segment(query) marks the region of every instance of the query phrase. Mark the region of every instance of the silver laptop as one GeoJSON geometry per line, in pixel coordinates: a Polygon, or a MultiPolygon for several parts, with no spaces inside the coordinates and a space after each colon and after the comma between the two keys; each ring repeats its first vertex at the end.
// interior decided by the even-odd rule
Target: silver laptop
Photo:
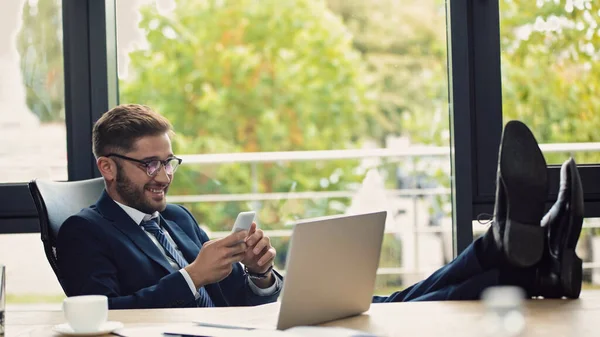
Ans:
{"type": "Polygon", "coordinates": [[[273,325],[275,316],[266,317],[262,316],[239,324],[232,325],[228,322],[213,321],[209,322],[197,320],[193,322],[205,327],[236,329],[275,329],[282,330],[296,326],[317,324],[346,317],[357,315],[369,309],[372,300],[377,268],[378,268],[387,212],[382,211],[368,214],[334,216],[303,220],[297,223],[293,230],[287,257],[286,271],[277,322],[273,325]]]}
{"type": "Polygon", "coordinates": [[[287,257],[286,270],[277,325],[277,329],[281,330],[300,325],[311,325],[359,314],[369,309],[372,298],[385,226],[386,211],[374,213],[328,217],[304,220],[296,224],[293,230],[287,257]]]}

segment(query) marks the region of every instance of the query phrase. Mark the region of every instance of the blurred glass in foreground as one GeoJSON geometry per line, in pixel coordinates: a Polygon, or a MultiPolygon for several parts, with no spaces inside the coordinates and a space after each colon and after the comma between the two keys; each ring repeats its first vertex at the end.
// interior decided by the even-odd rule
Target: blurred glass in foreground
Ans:
{"type": "Polygon", "coordinates": [[[525,295],[524,291],[519,287],[507,286],[499,286],[497,287],[491,287],[485,290],[482,295],[482,300],[485,307],[485,315],[483,319],[483,326],[484,336],[495,337],[510,337],[523,335],[525,328],[525,319],[523,311],[523,303],[525,295]]]}

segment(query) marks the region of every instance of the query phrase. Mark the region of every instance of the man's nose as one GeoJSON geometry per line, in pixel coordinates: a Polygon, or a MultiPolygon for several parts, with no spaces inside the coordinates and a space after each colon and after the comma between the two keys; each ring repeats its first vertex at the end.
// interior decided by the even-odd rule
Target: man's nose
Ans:
{"type": "Polygon", "coordinates": [[[168,183],[170,182],[172,177],[168,174],[166,169],[163,164],[161,166],[158,170],[157,174],[155,175],[154,180],[161,183],[168,183]]]}

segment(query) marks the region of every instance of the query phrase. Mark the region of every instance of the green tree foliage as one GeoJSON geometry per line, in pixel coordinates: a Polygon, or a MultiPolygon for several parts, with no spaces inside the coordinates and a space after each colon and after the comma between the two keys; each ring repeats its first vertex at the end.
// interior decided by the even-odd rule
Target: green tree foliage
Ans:
{"type": "MultiPolygon", "coordinates": [[[[501,10],[502,77],[503,85],[503,113],[505,119],[520,119],[531,127],[538,140],[543,143],[594,142],[600,141],[600,133],[597,129],[600,125],[600,97],[597,93],[600,89],[600,53],[599,6],[590,0],[578,1],[560,1],[548,0],[526,1],[502,0],[500,4],[501,10]]],[[[583,153],[576,158],[581,162],[596,162],[600,160],[600,156],[594,153],[583,153]]],[[[550,163],[560,163],[565,156],[551,155],[546,157],[550,163]]]]}
{"type": "MultiPolygon", "coordinates": [[[[130,78],[122,82],[121,102],[142,102],[151,106],[171,120],[178,134],[175,145],[177,152],[190,154],[209,153],[339,149],[359,147],[376,112],[376,96],[370,91],[365,69],[359,53],[352,48],[352,37],[340,19],[329,11],[322,0],[269,0],[191,1],[181,0],[173,12],[162,16],[151,6],[142,8],[141,28],[146,32],[148,48],[130,53],[130,78]]],[[[354,173],[357,161],[326,162],[272,163],[262,165],[253,172],[247,164],[224,165],[212,168],[191,165],[179,172],[170,194],[220,193],[225,186],[228,193],[251,193],[253,180],[258,181],[255,190],[262,192],[287,192],[295,181],[297,190],[346,190],[349,183],[360,181],[361,176],[354,173]]],[[[191,204],[197,217],[214,229],[228,228],[241,206],[224,205],[221,210],[213,204],[191,204]]],[[[281,203],[264,203],[259,218],[267,224],[279,224],[281,203]]],[[[316,200],[305,210],[300,206],[300,216],[313,215],[307,209],[316,209],[322,214],[331,213],[340,200],[316,200]]]]}
{"type": "Polygon", "coordinates": [[[390,134],[407,136],[415,143],[438,145],[449,145],[448,93],[445,8],[445,1],[434,0],[422,1],[375,0],[365,1],[326,0],[331,10],[340,16],[354,37],[353,44],[362,54],[370,73],[381,92],[378,102],[380,114],[376,115],[378,122],[371,131],[371,135],[378,139],[383,139],[390,134]]]}
{"type": "MultiPolygon", "coordinates": [[[[354,47],[361,52],[369,70],[369,74],[373,79],[379,92],[377,122],[370,131],[371,137],[380,140],[380,146],[386,146],[385,137],[392,135],[408,137],[411,143],[444,146],[449,146],[449,125],[446,26],[445,1],[435,0],[421,1],[374,0],[368,1],[326,0],[332,11],[341,17],[353,36],[354,47]]],[[[386,170],[388,176],[396,178],[396,172],[400,168],[402,175],[410,181],[402,184],[404,188],[450,187],[450,168],[448,163],[438,158],[414,158],[410,160],[395,161],[390,165],[386,165],[380,170],[386,170]]],[[[442,205],[450,205],[450,197],[442,195],[428,197],[432,219],[444,215],[451,216],[451,208],[442,205]]],[[[390,188],[396,188],[396,180],[391,178],[388,182],[390,188]]]]}
{"type": "Polygon", "coordinates": [[[24,1],[22,12],[22,26],[18,33],[16,46],[20,57],[20,64],[23,81],[26,91],[26,101],[29,108],[42,122],[59,122],[64,121],[64,79],[63,62],[61,0],[46,0],[37,2],[24,1]]]}

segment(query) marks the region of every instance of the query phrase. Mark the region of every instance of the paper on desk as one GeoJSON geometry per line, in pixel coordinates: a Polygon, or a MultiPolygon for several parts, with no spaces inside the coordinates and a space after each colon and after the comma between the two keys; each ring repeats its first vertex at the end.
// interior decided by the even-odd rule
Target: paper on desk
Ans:
{"type": "Polygon", "coordinates": [[[198,325],[198,326],[205,327],[221,328],[226,329],[249,330],[253,330],[257,329],[262,330],[275,330],[275,325],[267,324],[259,324],[251,323],[237,324],[233,325],[231,324],[217,323],[197,321],[192,322],[198,325]]]}
{"type": "Polygon", "coordinates": [[[248,337],[256,337],[260,336],[267,337],[307,337],[305,336],[318,337],[324,336],[331,337],[377,337],[376,335],[356,330],[334,327],[325,327],[303,326],[291,328],[283,331],[270,329],[254,329],[250,330],[246,329],[225,328],[221,328],[201,326],[181,326],[170,328],[164,331],[166,335],[201,336],[229,337],[233,336],[248,337]]]}
{"type": "Polygon", "coordinates": [[[169,327],[164,325],[153,325],[151,326],[147,326],[127,327],[113,331],[112,334],[123,337],[164,337],[163,332],[169,329],[169,327]]]}
{"type": "Polygon", "coordinates": [[[257,329],[251,330],[243,329],[221,328],[201,326],[195,325],[197,326],[184,326],[174,327],[164,330],[165,336],[194,336],[229,337],[237,336],[242,337],[257,337],[261,336],[268,337],[283,337],[287,336],[284,331],[270,330],[263,330],[257,329]]]}
{"type": "Polygon", "coordinates": [[[204,336],[227,337],[232,336],[251,337],[264,336],[268,337],[273,336],[280,336],[281,332],[273,330],[252,330],[225,328],[206,327],[188,323],[183,323],[181,324],[159,325],[132,327],[125,328],[114,331],[113,334],[124,337],[153,337],[176,336],[204,336]],[[280,333],[278,334],[269,334],[271,333],[280,333]]]}
{"type": "Polygon", "coordinates": [[[153,337],[176,336],[201,336],[230,337],[234,336],[245,337],[303,337],[307,336],[316,337],[324,336],[331,337],[377,337],[375,335],[356,330],[334,327],[323,327],[303,326],[291,328],[283,331],[268,329],[256,329],[250,330],[244,329],[222,328],[210,327],[184,323],[184,324],[159,325],[153,326],[124,328],[113,332],[121,337],[153,337]]]}
{"type": "Polygon", "coordinates": [[[337,327],[329,327],[307,326],[300,326],[285,330],[284,332],[296,336],[313,336],[318,337],[322,336],[333,337],[377,337],[377,335],[362,331],[352,329],[337,327]]]}

